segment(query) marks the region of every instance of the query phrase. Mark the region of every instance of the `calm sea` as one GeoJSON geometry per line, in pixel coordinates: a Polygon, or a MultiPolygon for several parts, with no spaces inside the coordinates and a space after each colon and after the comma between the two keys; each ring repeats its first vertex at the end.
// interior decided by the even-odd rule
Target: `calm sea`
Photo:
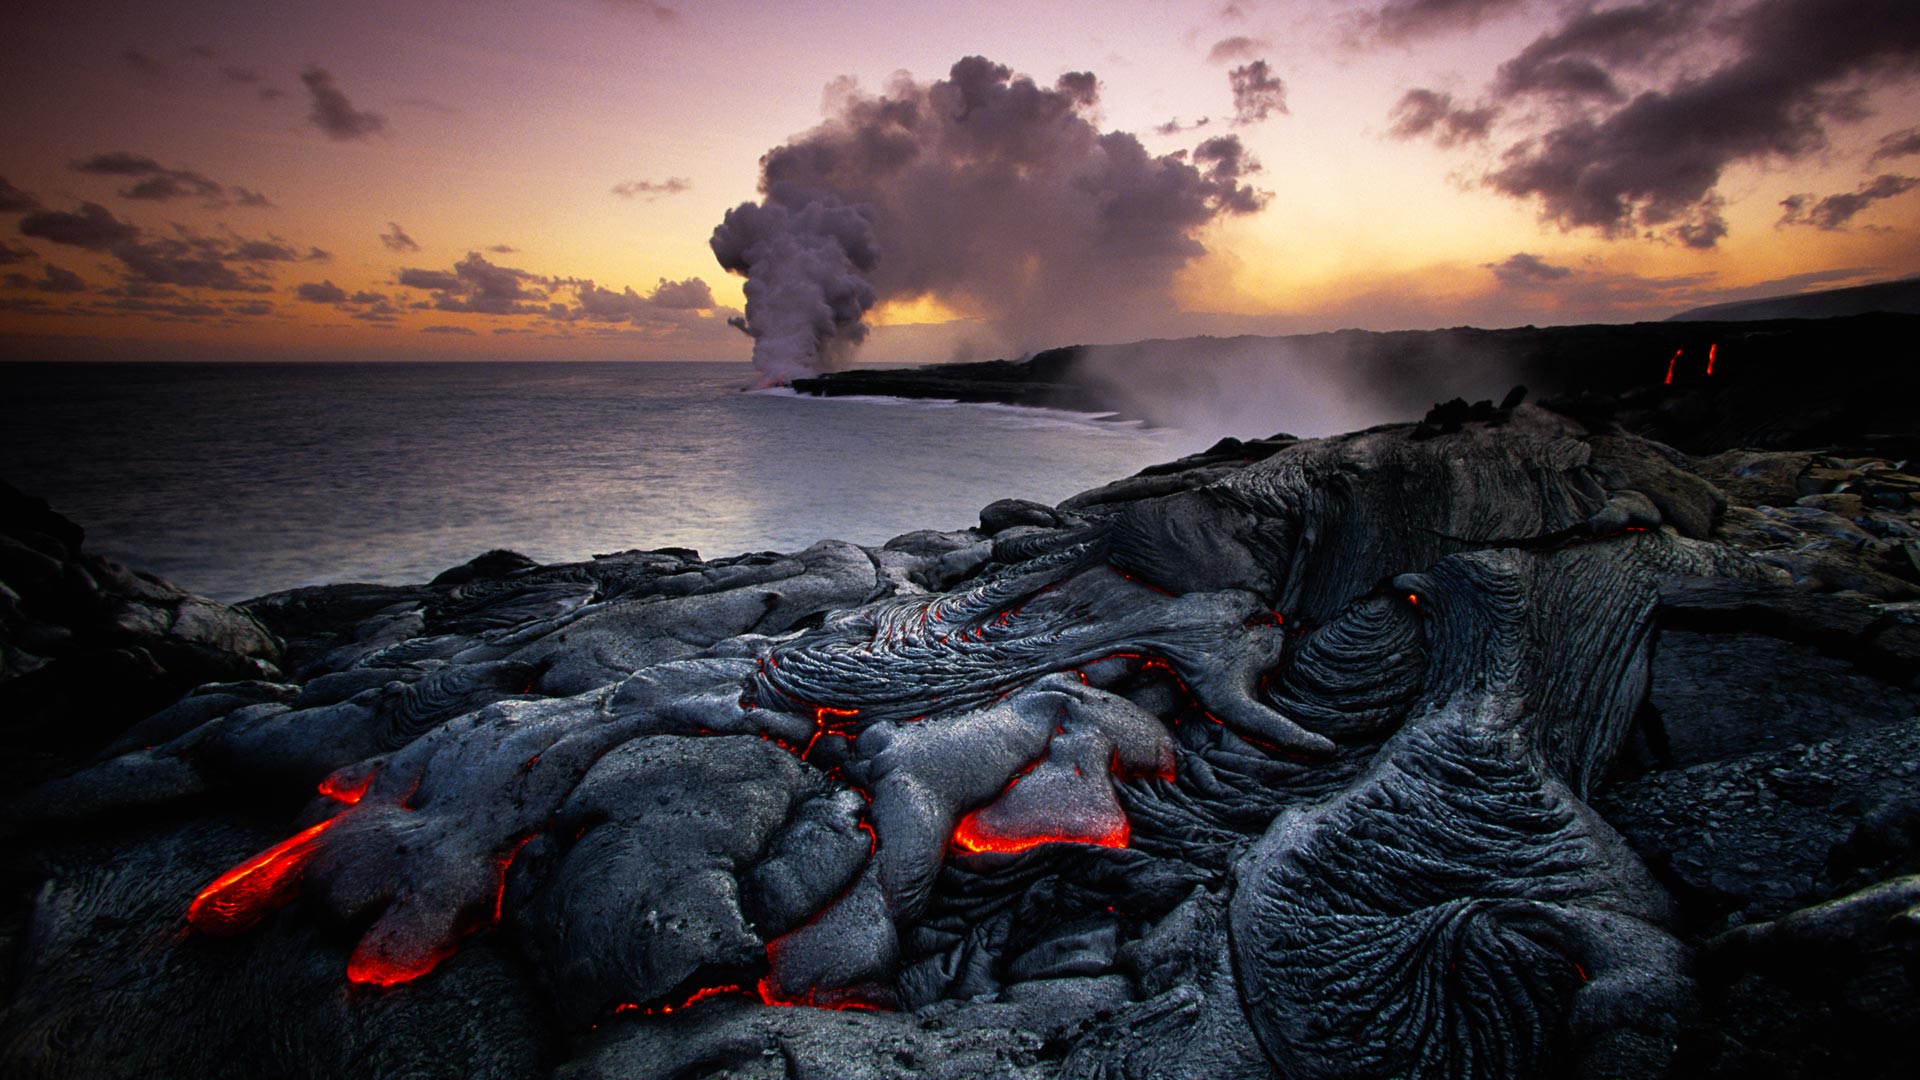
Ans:
{"type": "Polygon", "coordinates": [[[743,393],[751,368],[724,363],[0,364],[6,420],[0,427],[0,475],[86,527],[89,549],[227,602],[301,585],[348,581],[416,582],[491,548],[507,547],[548,563],[632,548],[691,547],[710,557],[760,550],[794,551],[826,536],[872,544],[916,528],[966,528],[988,501],[1013,496],[1047,503],[1210,443],[1214,437],[1009,407],[743,393]]]}

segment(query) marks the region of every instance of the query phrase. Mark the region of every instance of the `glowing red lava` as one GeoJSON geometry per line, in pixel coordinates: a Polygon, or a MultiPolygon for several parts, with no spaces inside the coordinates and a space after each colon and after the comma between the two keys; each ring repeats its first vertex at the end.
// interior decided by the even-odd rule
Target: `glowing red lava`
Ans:
{"type": "Polygon", "coordinates": [[[1706,373],[1709,377],[1713,374],[1715,359],[1717,351],[1717,343],[1710,345],[1707,360],[1706,373]]]}
{"type": "Polygon", "coordinates": [[[188,908],[187,919],[195,930],[214,936],[234,936],[248,931],[273,911],[292,899],[306,866],[316,852],[318,836],[337,821],[337,817],[319,823],[274,846],[222,874],[198,894],[188,908]]]}
{"type": "Polygon", "coordinates": [[[357,781],[348,786],[339,773],[331,775],[321,782],[318,788],[319,794],[347,805],[357,804],[369,788],[374,778],[373,772],[369,771],[357,781]]]}
{"type": "Polygon", "coordinates": [[[809,758],[821,738],[828,734],[836,734],[845,735],[850,726],[849,722],[859,715],[859,709],[849,709],[826,706],[814,706],[816,728],[805,747],[798,752],[798,756],[805,760],[809,758]]]}
{"type": "Polygon", "coordinates": [[[965,816],[955,829],[952,839],[954,845],[969,853],[1014,853],[1023,852],[1047,843],[1075,843],[1114,848],[1125,848],[1130,840],[1130,828],[1124,818],[1104,835],[1090,836],[1045,833],[1008,837],[992,835],[982,830],[977,824],[977,811],[965,816]]]}
{"type": "Polygon", "coordinates": [[[498,869],[498,878],[492,916],[492,924],[497,925],[501,919],[507,875],[513,861],[523,847],[534,838],[531,833],[517,840],[507,853],[495,857],[496,865],[498,869]]]}
{"type": "Polygon", "coordinates": [[[418,956],[391,957],[377,954],[364,939],[351,956],[346,971],[349,981],[356,984],[376,986],[386,988],[410,982],[430,972],[442,961],[453,955],[456,950],[452,944],[440,945],[418,956]]]}
{"type": "Polygon", "coordinates": [[[742,987],[736,983],[722,986],[708,987],[697,990],[679,1005],[663,1005],[655,1007],[644,1008],[636,1003],[623,1003],[616,1006],[613,1011],[617,1014],[632,1012],[638,1012],[642,1015],[666,1015],[689,1008],[697,1002],[722,995],[742,992],[742,987]]]}
{"type": "Polygon", "coordinates": [[[763,1004],[770,1006],[795,1007],[806,1007],[837,1010],[888,1011],[878,1006],[854,999],[822,999],[816,989],[809,988],[804,995],[796,998],[780,998],[774,989],[768,976],[758,982],[756,989],[763,1004]]]}
{"type": "Polygon", "coordinates": [[[1674,377],[1675,366],[1684,349],[1677,349],[1669,361],[1663,385],[1671,385],[1674,377]]]}

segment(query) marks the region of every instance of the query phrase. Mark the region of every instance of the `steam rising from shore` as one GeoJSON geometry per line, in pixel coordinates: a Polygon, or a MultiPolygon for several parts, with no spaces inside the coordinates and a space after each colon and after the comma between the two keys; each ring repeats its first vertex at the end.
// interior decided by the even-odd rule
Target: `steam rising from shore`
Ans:
{"type": "Polygon", "coordinates": [[[723,268],[747,277],[745,314],[728,321],[754,338],[753,361],[767,387],[838,365],[867,335],[862,316],[875,304],[875,291],[864,276],[877,264],[870,206],[847,206],[834,195],[777,183],[762,204],[744,203],[728,212],[710,242],[723,268]]]}
{"type": "Polygon", "coordinates": [[[1187,338],[1088,348],[1077,360],[1074,374],[1113,409],[1148,422],[1193,433],[1195,450],[1223,434],[1249,439],[1282,432],[1302,437],[1324,437],[1381,424],[1419,419],[1434,402],[1457,396],[1499,400],[1523,375],[1513,355],[1477,343],[1445,341],[1445,332],[1380,335],[1349,331],[1296,337],[1187,338]]]}
{"type": "Polygon", "coordinates": [[[930,298],[981,321],[984,330],[1007,352],[1070,340],[1146,331],[1141,317],[1166,311],[1174,273],[1205,251],[1198,233],[1220,217],[1258,212],[1270,197],[1244,181],[1260,169],[1234,135],[1210,139],[1188,152],[1152,156],[1131,133],[1099,131],[1088,115],[1098,102],[1098,80],[1089,72],[1067,72],[1048,88],[977,55],[955,63],[946,78],[922,85],[903,72],[879,95],[864,94],[847,79],[829,88],[829,120],[769,153],[761,160],[761,200],[730,209],[710,241],[722,267],[747,276],[745,317],[735,324],[755,339],[754,362],[767,384],[839,366],[867,335],[866,315],[877,302],[930,298]]]}

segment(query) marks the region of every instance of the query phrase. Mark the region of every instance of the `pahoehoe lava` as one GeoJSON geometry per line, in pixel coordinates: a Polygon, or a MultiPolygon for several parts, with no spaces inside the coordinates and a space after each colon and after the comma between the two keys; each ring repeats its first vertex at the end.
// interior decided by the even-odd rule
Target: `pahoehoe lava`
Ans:
{"type": "Polygon", "coordinates": [[[1454,1077],[1864,1074],[1885,1033],[1913,1014],[1920,747],[1919,488],[1900,462],[1790,450],[1691,456],[1584,412],[1520,404],[1515,398],[1334,438],[1241,444],[1050,506],[996,502],[975,529],[714,560],[667,548],[548,567],[496,552],[420,586],[333,586],[281,592],[229,610],[83,556],[77,531],[8,489],[6,698],[15,784],[8,801],[13,969],[0,1038],[9,1073],[40,1076],[1454,1077]],[[102,698],[83,675],[109,656],[144,692],[102,698]],[[1775,726],[1768,715],[1831,683],[1828,709],[1775,726]],[[1849,1033],[1850,1048],[1792,1018],[1817,1014],[1849,1033]]]}

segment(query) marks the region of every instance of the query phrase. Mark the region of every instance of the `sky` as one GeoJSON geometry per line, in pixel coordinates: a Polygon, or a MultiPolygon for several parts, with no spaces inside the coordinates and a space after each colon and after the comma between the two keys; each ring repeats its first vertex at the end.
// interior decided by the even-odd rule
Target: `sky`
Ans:
{"type": "Polygon", "coordinates": [[[0,33],[0,359],[747,359],[784,374],[857,359],[909,363],[1012,355],[1053,345],[1169,336],[1634,321],[1716,302],[1920,274],[1920,6],[1909,0],[1691,0],[1646,4],[1557,0],[1296,0],[924,3],[539,0],[116,3],[8,4],[0,33]]]}

